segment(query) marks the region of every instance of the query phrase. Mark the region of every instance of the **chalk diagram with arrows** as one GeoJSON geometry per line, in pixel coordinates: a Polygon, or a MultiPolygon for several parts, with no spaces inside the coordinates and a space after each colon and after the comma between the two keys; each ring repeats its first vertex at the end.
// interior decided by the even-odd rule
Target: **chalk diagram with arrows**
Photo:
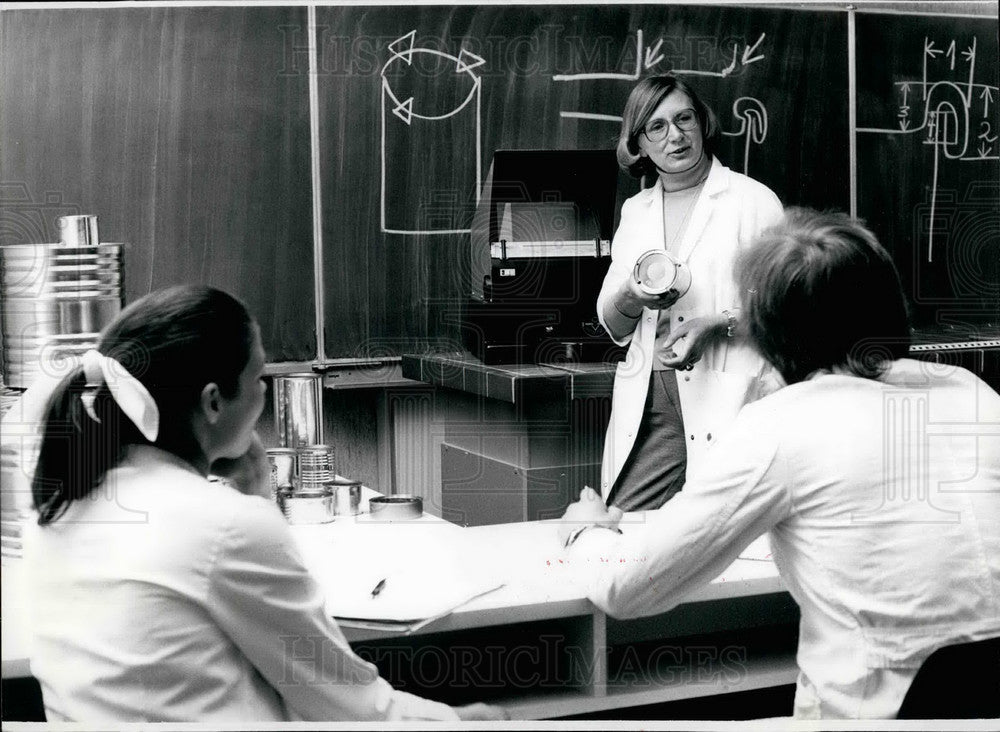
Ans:
{"type": "MultiPolygon", "coordinates": [[[[920,77],[894,82],[894,93],[898,102],[895,125],[887,128],[857,127],[856,132],[887,135],[910,136],[933,149],[933,169],[930,186],[930,222],[934,221],[937,202],[939,169],[943,161],[956,164],[1000,159],[995,114],[990,115],[999,87],[976,82],[977,60],[977,39],[974,35],[964,48],[954,39],[939,44],[939,40],[924,36],[920,77]]],[[[934,225],[929,227],[926,257],[932,263],[934,254],[934,225]]]]}
{"type": "MultiPolygon", "coordinates": [[[[457,56],[437,49],[417,45],[415,29],[387,45],[391,56],[381,69],[380,159],[380,203],[382,232],[398,234],[451,234],[470,233],[468,228],[435,227],[434,216],[417,217],[421,226],[400,220],[409,212],[389,205],[387,191],[389,172],[387,139],[393,134],[426,134],[437,137],[451,132],[438,127],[461,114],[472,116],[470,147],[474,147],[475,154],[450,161],[452,170],[462,166],[474,181],[476,202],[479,198],[481,185],[481,79],[473,70],[485,63],[484,59],[462,48],[457,56]],[[453,86],[456,101],[453,107],[441,108],[438,99],[419,98],[405,91],[399,80],[410,72],[415,60],[424,60],[434,67],[435,83],[453,86]]],[[[422,179],[418,185],[432,189],[433,185],[422,179]]]]}
{"type": "MultiPolygon", "coordinates": [[[[765,141],[767,135],[768,119],[766,107],[759,99],[744,96],[736,99],[732,106],[732,114],[739,126],[733,131],[722,130],[722,135],[744,138],[743,173],[749,174],[750,151],[753,144],[760,145],[765,141]]],[[[664,59],[661,49],[663,45],[663,39],[659,38],[653,43],[646,44],[642,29],[636,31],[635,52],[636,64],[634,72],[595,72],[553,75],[553,82],[568,82],[604,79],[636,82],[646,73],[654,72],[664,59]]],[[[694,76],[727,78],[739,67],[748,67],[764,59],[763,49],[766,33],[761,33],[754,42],[744,44],[734,43],[731,62],[720,71],[675,68],[663,69],[662,72],[678,76],[694,76]]],[[[620,115],[560,110],[560,117],[568,119],[584,119],[620,123],[622,119],[620,115]]]]}

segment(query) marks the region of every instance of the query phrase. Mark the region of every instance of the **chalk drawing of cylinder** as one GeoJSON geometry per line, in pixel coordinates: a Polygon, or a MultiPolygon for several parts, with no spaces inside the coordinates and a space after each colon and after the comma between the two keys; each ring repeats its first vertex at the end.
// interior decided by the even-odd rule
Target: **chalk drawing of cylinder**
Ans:
{"type": "Polygon", "coordinates": [[[485,63],[484,59],[463,49],[457,56],[435,49],[415,46],[416,32],[412,31],[388,45],[391,55],[381,71],[381,228],[383,232],[402,234],[446,234],[467,233],[480,192],[481,149],[481,80],[472,70],[485,63]]]}
{"type": "Polygon", "coordinates": [[[744,136],[744,158],[743,173],[749,176],[749,156],[751,144],[759,144],[763,143],[767,135],[768,118],[766,109],[762,102],[752,97],[740,97],[734,103],[732,109],[734,117],[740,122],[740,129],[735,132],[723,132],[728,136],[744,136]]]}

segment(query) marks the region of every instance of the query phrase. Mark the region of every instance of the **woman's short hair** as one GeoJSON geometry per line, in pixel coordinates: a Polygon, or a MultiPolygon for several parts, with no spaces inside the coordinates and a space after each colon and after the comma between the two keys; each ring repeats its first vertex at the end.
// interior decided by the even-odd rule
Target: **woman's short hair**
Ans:
{"type": "Polygon", "coordinates": [[[621,168],[636,178],[657,172],[649,157],[640,157],[639,138],[652,115],[665,98],[675,90],[684,93],[690,98],[698,119],[704,142],[704,149],[707,154],[714,156],[720,136],[719,126],[713,111],[685,81],[669,75],[645,77],[633,88],[625,105],[617,147],[617,158],[621,168]]]}
{"type": "Polygon", "coordinates": [[[818,371],[843,366],[859,377],[878,378],[891,360],[907,356],[911,338],[907,304],[895,265],[873,233],[858,220],[841,213],[824,213],[802,208],[787,210],[783,221],[761,233],[751,247],[736,262],[736,279],[742,302],[742,319],[754,344],[789,384],[801,381],[818,371]]]}
{"type": "MultiPolygon", "coordinates": [[[[233,398],[239,390],[239,378],[251,356],[256,325],[243,303],[223,291],[206,286],[182,285],[154,292],[129,305],[102,333],[96,350],[115,359],[148,389],[159,410],[159,432],[155,445],[182,457],[192,457],[200,448],[191,429],[191,419],[206,384],[215,382],[224,396],[233,398]]],[[[103,479],[105,473],[120,461],[125,445],[149,443],[118,407],[106,384],[97,389],[93,405],[98,422],[88,416],[80,398],[87,389],[82,366],[76,366],[61,382],[48,402],[37,468],[32,485],[33,500],[42,525],[56,519],[72,501],[89,495],[103,479]]]]}

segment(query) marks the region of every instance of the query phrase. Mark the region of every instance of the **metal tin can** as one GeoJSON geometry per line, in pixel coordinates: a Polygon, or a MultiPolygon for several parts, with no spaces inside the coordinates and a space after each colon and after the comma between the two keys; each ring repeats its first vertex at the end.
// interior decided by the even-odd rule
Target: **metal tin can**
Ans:
{"type": "Polygon", "coordinates": [[[100,244],[98,225],[98,217],[93,215],[72,215],[59,217],[56,222],[60,232],[60,242],[66,246],[76,246],[91,247],[100,244]]]}
{"type": "Polygon", "coordinates": [[[396,495],[374,497],[369,502],[371,515],[373,520],[384,520],[388,521],[399,520],[408,520],[422,517],[423,512],[422,498],[417,496],[400,494],[396,495]]]}
{"type": "Polygon", "coordinates": [[[298,454],[296,450],[291,448],[268,448],[266,453],[271,469],[271,497],[276,501],[278,489],[286,487],[294,487],[298,477],[298,454]]]}
{"type": "Polygon", "coordinates": [[[362,486],[360,481],[344,478],[337,476],[323,484],[330,487],[334,495],[335,516],[352,516],[360,513],[362,486]]]}
{"type": "Polygon", "coordinates": [[[320,524],[334,521],[333,491],[329,487],[322,486],[311,489],[296,489],[292,487],[285,487],[278,491],[278,504],[287,520],[291,524],[320,524]]]}
{"type": "Polygon", "coordinates": [[[333,447],[328,445],[310,445],[298,448],[298,486],[305,489],[317,488],[337,475],[334,468],[335,451],[333,447]]]}
{"type": "Polygon", "coordinates": [[[79,363],[79,357],[88,350],[95,347],[102,329],[115,319],[122,309],[123,296],[122,283],[122,244],[75,246],[48,243],[42,244],[0,246],[0,290],[2,294],[2,345],[5,379],[10,386],[26,388],[40,375],[63,376],[79,363]]]}
{"type": "Polygon", "coordinates": [[[323,443],[322,376],[315,374],[293,374],[273,377],[273,390],[274,412],[279,445],[283,447],[297,448],[307,445],[323,443]]]}

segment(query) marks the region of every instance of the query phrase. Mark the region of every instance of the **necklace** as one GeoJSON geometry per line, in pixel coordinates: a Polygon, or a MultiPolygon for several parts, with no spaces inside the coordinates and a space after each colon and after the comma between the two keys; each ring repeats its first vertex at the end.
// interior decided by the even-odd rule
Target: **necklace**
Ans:
{"type": "Polygon", "coordinates": [[[664,238],[665,247],[668,252],[675,252],[678,244],[686,229],[688,221],[699,197],[702,188],[707,178],[707,174],[693,187],[674,192],[663,191],[663,204],[664,238]],[[671,226],[672,221],[677,219],[681,202],[685,198],[689,199],[675,228],[671,226]]]}

